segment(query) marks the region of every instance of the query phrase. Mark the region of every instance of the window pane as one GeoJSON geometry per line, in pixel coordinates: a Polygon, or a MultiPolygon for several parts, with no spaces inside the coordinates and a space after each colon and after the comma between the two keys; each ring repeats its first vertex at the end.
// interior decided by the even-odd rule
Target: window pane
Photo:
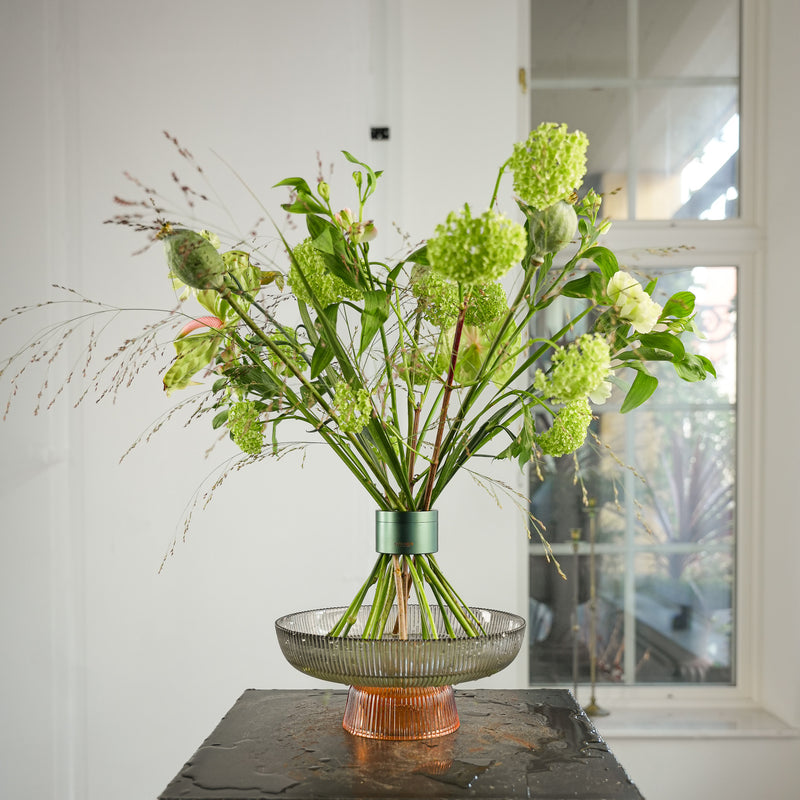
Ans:
{"type": "Polygon", "coordinates": [[[532,73],[539,78],[602,77],[624,77],[628,70],[627,47],[627,0],[604,0],[597,2],[582,0],[570,0],[555,3],[551,0],[533,0],[531,13],[532,73]]]}
{"type": "Polygon", "coordinates": [[[738,116],[738,88],[727,86],[723,87],[644,89],[637,93],[638,140],[637,157],[636,219],[668,219],[672,218],[721,219],[738,216],[738,159],[739,139],[738,116]]]}
{"type": "Polygon", "coordinates": [[[571,580],[562,580],[543,556],[531,556],[530,563],[531,597],[530,604],[530,683],[537,685],[548,685],[573,682],[576,669],[578,682],[586,682],[590,676],[590,644],[594,633],[597,682],[622,682],[624,675],[624,559],[622,555],[603,554],[596,556],[595,619],[591,621],[589,557],[568,555],[558,558],[571,580]],[[577,630],[573,630],[573,619],[577,619],[577,630]]]}
{"type": "Polygon", "coordinates": [[[739,0],[638,0],[639,24],[638,35],[639,77],[737,77],[739,73],[739,0]]]}
{"type": "Polygon", "coordinates": [[[732,583],[733,549],[728,545],[699,552],[650,553],[637,556],[636,570],[637,580],[635,597],[637,664],[636,682],[686,682],[731,683],[732,583]]]}
{"type": "Polygon", "coordinates": [[[575,657],[581,681],[589,671],[589,641],[596,642],[599,681],[732,683],[733,581],[735,573],[736,353],[736,269],[732,267],[696,267],[640,271],[639,278],[659,277],[656,299],[663,303],[677,289],[690,288],[697,296],[696,321],[704,336],[692,349],[713,360],[719,379],[690,384],[681,381],[669,363],[658,365],[659,391],[646,405],[625,415],[617,413],[625,392],[617,389],[605,406],[596,406],[592,434],[576,457],[546,458],[538,470],[531,469],[531,512],[541,523],[568,580],[561,579],[552,565],[547,565],[537,544],[531,546],[531,679],[533,683],[572,682],[575,657]],[[588,558],[594,541],[595,623],[589,605],[592,574],[588,558]]]}
{"type": "Polygon", "coordinates": [[[605,214],[615,220],[726,219],[738,216],[739,84],[740,0],[588,0],[564,0],[558,3],[534,0],[532,7],[531,90],[532,128],[543,121],[566,122],[570,127],[584,130],[590,138],[589,169],[586,185],[606,194],[605,214]]]}

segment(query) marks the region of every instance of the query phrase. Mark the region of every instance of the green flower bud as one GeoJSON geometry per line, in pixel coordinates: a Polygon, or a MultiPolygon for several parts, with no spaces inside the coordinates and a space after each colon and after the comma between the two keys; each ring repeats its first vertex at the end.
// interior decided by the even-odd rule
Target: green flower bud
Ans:
{"type": "Polygon", "coordinates": [[[328,183],[324,181],[319,181],[317,188],[320,196],[327,202],[330,198],[330,188],[328,183]]]}
{"type": "Polygon", "coordinates": [[[356,244],[371,241],[376,238],[378,231],[372,220],[370,221],[355,223],[350,227],[349,233],[352,241],[356,244]]]}
{"type": "Polygon", "coordinates": [[[541,264],[548,253],[557,253],[569,244],[577,229],[578,223],[577,215],[574,208],[569,202],[560,201],[543,210],[528,208],[527,213],[529,228],[529,234],[533,247],[532,261],[536,264],[541,264]]]}
{"type": "MultiPolygon", "coordinates": [[[[463,325],[454,375],[455,382],[468,385],[476,379],[487,357],[492,344],[499,331],[500,322],[487,327],[485,331],[474,326],[463,325]]],[[[519,334],[512,339],[510,334],[514,329],[510,329],[505,339],[494,352],[491,379],[496,386],[501,387],[513,375],[519,353],[521,340],[519,334]]],[[[435,355],[435,366],[437,374],[445,374],[449,370],[455,332],[454,327],[442,335],[440,343],[435,355]]]]}
{"type": "Polygon", "coordinates": [[[169,395],[174,391],[183,389],[195,384],[192,380],[193,376],[210,365],[216,356],[224,340],[224,336],[215,330],[177,339],[174,343],[177,355],[175,359],[163,377],[163,383],[165,391],[169,395]]]}
{"type": "Polygon", "coordinates": [[[217,289],[223,287],[223,277],[227,269],[223,258],[213,245],[203,236],[195,231],[184,229],[174,229],[167,226],[158,236],[164,240],[168,263],[171,273],[186,285],[198,290],[217,289]]]}

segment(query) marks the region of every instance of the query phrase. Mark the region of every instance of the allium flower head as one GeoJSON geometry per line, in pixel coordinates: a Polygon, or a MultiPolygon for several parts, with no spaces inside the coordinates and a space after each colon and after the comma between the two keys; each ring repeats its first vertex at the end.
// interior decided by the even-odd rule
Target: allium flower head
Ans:
{"type": "Polygon", "coordinates": [[[428,241],[427,252],[431,266],[441,275],[463,284],[494,281],[501,277],[525,255],[527,237],[524,228],[517,223],[502,215],[489,210],[477,217],[472,217],[469,206],[465,205],[463,213],[450,212],[446,222],[437,226],[434,237],[428,241]]]}
{"type": "Polygon", "coordinates": [[[526,141],[515,144],[510,162],[514,177],[514,189],[524,202],[538,209],[544,209],[561,200],[566,200],[581,183],[586,170],[586,154],[588,139],[582,131],[567,132],[567,125],[544,122],[532,131],[526,141]]]}
{"type": "MultiPolygon", "coordinates": [[[[314,246],[309,238],[294,248],[293,253],[318,303],[324,307],[340,301],[345,298],[356,300],[361,299],[361,293],[347,285],[339,278],[328,271],[322,256],[314,246]]],[[[293,260],[288,277],[289,284],[296,297],[306,303],[312,304],[311,296],[293,260]]]]}
{"type": "Polygon", "coordinates": [[[369,393],[364,389],[354,391],[346,381],[342,380],[336,383],[334,394],[334,407],[338,416],[340,429],[345,433],[359,434],[369,422],[372,410],[369,393]]]}
{"type": "MultiPolygon", "coordinates": [[[[443,329],[452,326],[457,320],[460,308],[458,286],[454,282],[444,278],[435,271],[429,268],[416,266],[412,274],[411,281],[412,292],[419,301],[423,316],[433,324],[443,329]]],[[[499,282],[472,284],[465,319],[467,325],[485,328],[508,312],[508,304],[505,290],[499,282]]]]}
{"type": "Polygon", "coordinates": [[[243,452],[253,455],[257,454],[262,450],[263,442],[264,422],[260,420],[258,411],[253,401],[241,401],[230,406],[227,422],[233,441],[238,445],[243,452]]]}
{"type": "Polygon", "coordinates": [[[606,292],[618,311],[621,318],[629,322],[638,333],[648,333],[653,330],[663,310],[661,306],[651,298],[636,279],[628,273],[620,270],[613,275],[608,284],[606,292]]]}
{"type": "Polygon", "coordinates": [[[598,334],[584,334],[565,348],[561,347],[557,348],[552,358],[552,366],[549,376],[537,369],[533,387],[545,397],[558,404],[564,404],[594,394],[605,382],[610,370],[610,348],[605,338],[598,334]]]}
{"type": "Polygon", "coordinates": [[[551,427],[548,431],[536,437],[537,444],[544,453],[556,457],[562,456],[577,450],[584,442],[592,416],[590,407],[586,398],[581,398],[570,403],[561,408],[555,416],[551,427]]]}

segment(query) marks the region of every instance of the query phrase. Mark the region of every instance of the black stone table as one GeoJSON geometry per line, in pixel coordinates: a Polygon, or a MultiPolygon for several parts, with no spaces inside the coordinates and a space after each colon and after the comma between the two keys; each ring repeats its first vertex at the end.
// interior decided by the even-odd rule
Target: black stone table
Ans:
{"type": "Polygon", "coordinates": [[[383,742],[352,736],[341,728],[346,691],[247,690],[165,790],[158,800],[264,800],[268,798],[303,798],[307,800],[462,798],[532,798],[536,800],[575,798],[586,800],[643,800],[640,794],[567,690],[480,690],[455,692],[462,727],[453,734],[424,742],[383,742]]]}

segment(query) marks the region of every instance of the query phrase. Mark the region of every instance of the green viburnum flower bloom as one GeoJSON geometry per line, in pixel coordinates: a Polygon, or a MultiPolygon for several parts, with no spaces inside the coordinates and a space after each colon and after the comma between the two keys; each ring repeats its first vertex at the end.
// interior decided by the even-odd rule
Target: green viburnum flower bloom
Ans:
{"type": "Polygon", "coordinates": [[[333,404],[339,419],[339,425],[342,432],[355,434],[360,433],[369,422],[372,410],[369,393],[364,389],[354,391],[346,381],[338,381],[335,387],[333,404]]]}
{"type": "Polygon", "coordinates": [[[450,212],[445,223],[437,226],[434,237],[427,242],[427,254],[432,268],[442,276],[463,284],[495,281],[504,275],[513,265],[521,260],[525,253],[527,236],[523,227],[501,214],[488,210],[478,217],[472,217],[469,206],[465,204],[463,213],[450,212]]]}
{"type": "MultiPolygon", "coordinates": [[[[458,317],[460,308],[458,285],[442,277],[435,270],[417,265],[414,269],[411,278],[411,286],[414,296],[419,300],[423,315],[429,321],[442,329],[454,325],[458,317]]],[[[469,288],[470,298],[465,317],[465,324],[484,328],[504,316],[508,311],[508,303],[504,288],[499,282],[472,284],[469,288]]]]}
{"type": "Polygon", "coordinates": [[[255,455],[261,451],[263,444],[264,422],[259,419],[259,413],[254,402],[250,401],[240,401],[231,406],[228,415],[227,424],[233,440],[244,453],[255,455]]]}
{"type": "Polygon", "coordinates": [[[605,338],[599,334],[583,334],[566,348],[558,346],[552,357],[550,374],[546,375],[542,370],[536,370],[533,387],[546,398],[558,404],[564,404],[591,395],[595,395],[605,382],[610,370],[610,348],[605,338]]]}
{"type": "Polygon", "coordinates": [[[513,186],[518,195],[525,203],[538,209],[544,209],[562,200],[566,200],[581,183],[586,170],[586,153],[589,138],[581,131],[567,132],[567,125],[544,122],[532,131],[526,141],[514,145],[510,166],[514,176],[513,186]]]}
{"type": "Polygon", "coordinates": [[[661,306],[652,299],[637,280],[628,273],[620,270],[613,275],[608,284],[606,293],[618,310],[621,318],[629,322],[638,333],[648,333],[653,330],[659,319],[663,310],[661,306]]]}
{"type": "Polygon", "coordinates": [[[560,409],[555,416],[551,427],[548,431],[536,437],[537,443],[543,453],[556,457],[563,456],[576,450],[584,443],[592,415],[587,399],[584,397],[567,404],[560,409]]]}
{"type": "MultiPolygon", "coordinates": [[[[352,288],[327,270],[323,257],[313,245],[310,237],[294,248],[293,253],[312,291],[321,307],[325,307],[346,298],[353,300],[359,300],[362,296],[358,290],[352,288]]],[[[296,297],[303,302],[313,305],[310,295],[293,260],[288,277],[289,284],[296,297]]]]}

